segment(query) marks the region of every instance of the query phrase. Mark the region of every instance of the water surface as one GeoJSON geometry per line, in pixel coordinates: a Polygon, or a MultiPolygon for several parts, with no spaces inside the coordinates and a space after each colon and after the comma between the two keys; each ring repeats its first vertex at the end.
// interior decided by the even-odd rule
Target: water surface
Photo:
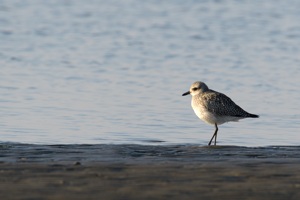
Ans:
{"type": "Polygon", "coordinates": [[[220,145],[260,146],[277,145],[299,145],[300,116],[299,112],[300,14],[300,4],[297,0],[279,1],[151,1],[126,0],[120,1],[60,1],[10,0],[1,2],[0,9],[0,141],[39,144],[193,144],[206,145],[213,133],[214,128],[197,119],[190,105],[190,97],[181,97],[182,93],[187,91],[191,83],[197,80],[205,81],[209,87],[226,94],[247,111],[260,115],[260,119],[249,119],[236,123],[228,123],[219,127],[218,141],[220,145]]]}

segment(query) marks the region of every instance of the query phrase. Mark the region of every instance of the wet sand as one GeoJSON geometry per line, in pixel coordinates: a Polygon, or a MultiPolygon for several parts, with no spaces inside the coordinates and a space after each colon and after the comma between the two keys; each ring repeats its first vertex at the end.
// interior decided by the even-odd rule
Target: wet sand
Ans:
{"type": "Polygon", "coordinates": [[[0,160],[0,199],[205,199],[300,199],[300,147],[274,147],[252,148],[229,146],[205,147],[191,145],[157,146],[135,145],[54,145],[50,146],[40,145],[0,144],[1,155],[0,160]]]}

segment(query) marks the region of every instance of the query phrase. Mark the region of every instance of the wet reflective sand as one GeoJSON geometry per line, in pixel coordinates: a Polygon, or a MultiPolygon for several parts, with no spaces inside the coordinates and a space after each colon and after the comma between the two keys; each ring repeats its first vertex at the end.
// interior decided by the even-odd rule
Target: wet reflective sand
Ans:
{"type": "Polygon", "coordinates": [[[159,146],[127,145],[56,145],[46,146],[40,145],[0,144],[1,156],[0,161],[1,181],[0,194],[1,199],[139,199],[199,199],[203,198],[248,199],[299,199],[300,195],[300,147],[278,147],[270,147],[254,148],[231,146],[219,146],[213,147],[189,145],[159,146]]]}

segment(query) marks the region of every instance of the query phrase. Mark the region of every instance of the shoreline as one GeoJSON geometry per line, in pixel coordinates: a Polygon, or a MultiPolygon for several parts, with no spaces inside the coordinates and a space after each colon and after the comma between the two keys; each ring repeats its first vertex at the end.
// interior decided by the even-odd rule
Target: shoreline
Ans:
{"type": "Polygon", "coordinates": [[[256,147],[230,146],[203,146],[186,144],[180,145],[146,145],[126,144],[122,145],[106,144],[98,144],[94,145],[86,144],[62,145],[43,145],[27,144],[5,143],[0,143],[0,150],[1,154],[0,158],[0,162],[5,163],[67,163],[78,162],[87,164],[91,164],[99,162],[116,163],[125,163],[129,164],[161,162],[186,162],[190,163],[205,162],[215,162],[228,161],[232,162],[236,161],[255,162],[253,161],[287,162],[300,161],[300,146],[278,146],[256,147]]]}

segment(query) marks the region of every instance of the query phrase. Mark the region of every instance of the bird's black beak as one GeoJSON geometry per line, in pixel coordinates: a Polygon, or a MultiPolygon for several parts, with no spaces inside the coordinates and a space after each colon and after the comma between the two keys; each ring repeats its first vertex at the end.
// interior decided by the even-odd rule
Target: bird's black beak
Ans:
{"type": "Polygon", "coordinates": [[[183,93],[182,96],[185,96],[190,94],[190,91],[183,93]]]}

